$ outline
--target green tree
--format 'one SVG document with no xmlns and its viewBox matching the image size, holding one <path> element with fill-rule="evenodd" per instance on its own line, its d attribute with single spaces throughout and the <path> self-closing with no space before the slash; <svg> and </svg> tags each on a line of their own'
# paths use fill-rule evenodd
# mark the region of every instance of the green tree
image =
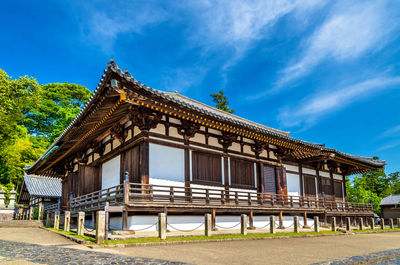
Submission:
<svg viewBox="0 0 400 265">
<path fill-rule="evenodd" d="M 51 144 L 64 130 L 79 112 L 90 97 L 91 93 L 86 87 L 77 84 L 61 83 L 50 83 L 52 84 L 42 85 L 41 95 L 40 93 L 41 104 L 33 107 L 25 112 L 26 119 L 23 123 L 28 130 L 30 134 L 46 137 Z"/>
<path fill-rule="evenodd" d="M 365 189 L 364 183 L 363 179 L 359 177 L 355 177 L 352 182 L 350 181 L 346 181 L 346 185 L 347 199 L 349 202 L 362 203 L 370 203 L 372 202 L 375 214 L 380 214 L 381 209 L 380 205 L 382 198 L 377 195 L 377 194 L 370 190 Z"/>
<path fill-rule="evenodd" d="M 213 102 L 216 103 L 216 108 L 217 108 L 226 112 L 230 113 L 234 113 L 235 111 L 234 109 L 230 109 L 229 104 L 229 102 L 227 98 L 224 94 L 224 91 L 220 90 L 218 93 L 214 94 L 210 94 L 210 95 L 213 99 Z"/>
</svg>

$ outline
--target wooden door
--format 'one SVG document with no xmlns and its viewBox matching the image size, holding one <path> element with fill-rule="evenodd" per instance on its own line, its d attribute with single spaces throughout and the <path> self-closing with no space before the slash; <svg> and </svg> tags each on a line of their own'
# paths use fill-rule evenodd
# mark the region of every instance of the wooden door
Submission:
<svg viewBox="0 0 400 265">
<path fill-rule="evenodd" d="M 275 167 L 263 165 L 263 185 L 264 189 L 263 192 L 266 193 L 276 194 L 276 174 Z"/>
</svg>

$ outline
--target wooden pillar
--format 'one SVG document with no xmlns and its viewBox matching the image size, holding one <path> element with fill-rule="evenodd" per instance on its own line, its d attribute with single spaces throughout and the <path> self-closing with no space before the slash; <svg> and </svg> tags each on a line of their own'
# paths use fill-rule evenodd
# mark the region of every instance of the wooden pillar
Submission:
<svg viewBox="0 0 400 265">
<path fill-rule="evenodd" d="M 216 225 L 216 211 L 214 207 L 212 210 L 212 230 L 215 231 L 217 230 Z"/>
<path fill-rule="evenodd" d="M 361 216 L 359 219 L 359 230 L 364 230 L 364 224 L 363 219 Z"/>
<path fill-rule="evenodd" d="M 333 174 L 333 167 L 331 166 L 330 165 L 329 169 L 331 184 L 332 196 L 334 202 L 336 200 L 335 191 L 334 181 Z"/>
<path fill-rule="evenodd" d="M 141 142 L 140 147 L 140 159 L 139 157 L 140 163 L 139 162 L 140 173 L 141 183 L 144 184 L 149 184 L 149 146 L 148 131 L 144 130 L 143 129 L 142 133 L 145 137 L 143 142 Z"/>
<path fill-rule="evenodd" d="M 280 211 L 279 216 L 279 229 L 285 229 L 284 225 L 283 224 L 283 211 Z"/>
<path fill-rule="evenodd" d="M 319 199 L 323 198 L 322 197 L 322 183 L 321 178 L 319 173 L 320 169 L 320 163 L 317 163 L 316 166 L 316 174 L 317 184 L 318 194 L 317 194 Z"/>
<path fill-rule="evenodd" d="M 303 228 L 310 228 L 310 227 L 307 223 L 307 211 L 305 211 L 304 214 L 303 219 L 304 217 L 303 221 L 304 219 L 304 223 Z"/>
<path fill-rule="evenodd" d="M 252 208 L 249 213 L 249 228 L 250 230 L 254 230 L 255 229 L 254 225 L 254 221 L 253 210 Z"/>
<path fill-rule="evenodd" d="M 225 202 L 228 203 L 229 203 L 230 198 L 229 197 L 229 170 L 228 157 L 223 157 L 224 164 L 223 162 L 224 168 L 224 177 L 225 195 Z"/>
<path fill-rule="evenodd" d="M 303 190 L 304 184 L 304 180 L 302 170 L 302 164 L 299 164 L 299 172 L 300 188 L 300 195 L 303 196 L 304 196 L 304 188 Z"/>
<path fill-rule="evenodd" d="M 345 171 L 344 173 L 342 168 L 341 171 L 342 169 L 342 173 L 343 179 L 342 177 L 343 181 L 343 195 L 344 201 L 347 201 L 347 197 L 346 182 L 346 176 Z"/>
<path fill-rule="evenodd" d="M 128 230 L 128 212 L 125 208 L 122 212 L 122 230 Z"/>
<path fill-rule="evenodd" d="M 191 200 L 190 183 L 190 152 L 188 144 L 188 141 L 185 140 L 184 153 L 184 170 L 185 188 L 185 192 L 186 200 L 190 201 Z"/>
</svg>

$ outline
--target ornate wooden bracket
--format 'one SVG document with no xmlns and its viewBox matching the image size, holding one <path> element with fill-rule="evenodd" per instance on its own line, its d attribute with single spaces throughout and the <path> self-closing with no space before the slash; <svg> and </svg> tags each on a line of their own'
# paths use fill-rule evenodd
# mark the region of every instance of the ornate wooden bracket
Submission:
<svg viewBox="0 0 400 265">
<path fill-rule="evenodd" d="M 128 131 L 124 130 L 124 126 L 120 124 L 117 124 L 110 129 L 111 136 L 114 140 L 115 139 L 119 140 L 121 144 L 122 144 L 127 136 L 127 132 Z"/>
<path fill-rule="evenodd" d="M 183 136 L 185 141 L 187 141 L 195 135 L 200 129 L 200 125 L 186 120 L 181 120 L 181 125 L 178 126 L 178 133 Z"/>
<path fill-rule="evenodd" d="M 218 138 L 218 143 L 222 145 L 224 150 L 226 150 L 231 146 L 234 141 L 236 141 L 238 136 L 232 133 L 227 132 L 223 132 L 221 137 Z"/>
<path fill-rule="evenodd" d="M 84 164 L 88 162 L 88 157 L 87 157 L 85 152 L 77 152 L 75 158 L 77 159 L 78 163 L 84 163 Z"/>
<path fill-rule="evenodd" d="M 255 145 L 253 145 L 251 146 L 251 150 L 255 153 L 256 157 L 259 157 L 260 153 L 261 154 L 265 147 L 265 144 L 258 141 L 255 141 Z"/>
<path fill-rule="evenodd" d="M 99 142 L 93 142 L 90 146 L 90 147 L 93 151 L 91 152 L 96 153 L 97 153 L 101 156 L 103 155 L 105 150 L 105 146 L 101 143 L 101 141 Z"/>
<path fill-rule="evenodd" d="M 141 131 L 148 131 L 153 128 L 156 128 L 158 123 L 160 122 L 162 117 L 162 113 L 156 112 L 153 111 L 148 109 L 142 108 L 136 108 L 131 110 L 130 115 L 133 125 L 134 125 L 138 126 Z"/>
</svg>

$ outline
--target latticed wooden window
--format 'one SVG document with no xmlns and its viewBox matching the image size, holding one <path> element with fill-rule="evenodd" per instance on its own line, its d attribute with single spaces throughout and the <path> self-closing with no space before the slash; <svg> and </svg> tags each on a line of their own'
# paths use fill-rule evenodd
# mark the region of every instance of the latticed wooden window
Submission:
<svg viewBox="0 0 400 265">
<path fill-rule="evenodd" d="M 231 184 L 232 185 L 239 185 L 250 186 L 254 187 L 255 186 L 254 177 L 254 166 L 253 162 L 240 159 L 235 159 L 231 158 L 230 161 Z"/>
<path fill-rule="evenodd" d="M 196 181 L 211 182 L 222 183 L 222 174 L 221 157 L 217 155 L 204 153 L 195 151 L 192 154 L 192 180 Z"/>
<path fill-rule="evenodd" d="M 275 167 L 267 166 L 264 165 L 263 168 L 263 174 L 264 192 L 266 193 L 270 193 L 275 194 L 276 192 L 276 174 Z"/>
<path fill-rule="evenodd" d="M 329 178 L 322 177 L 321 179 L 322 193 L 323 191 L 325 195 L 332 195 L 332 190 L 331 179 Z"/>
</svg>

